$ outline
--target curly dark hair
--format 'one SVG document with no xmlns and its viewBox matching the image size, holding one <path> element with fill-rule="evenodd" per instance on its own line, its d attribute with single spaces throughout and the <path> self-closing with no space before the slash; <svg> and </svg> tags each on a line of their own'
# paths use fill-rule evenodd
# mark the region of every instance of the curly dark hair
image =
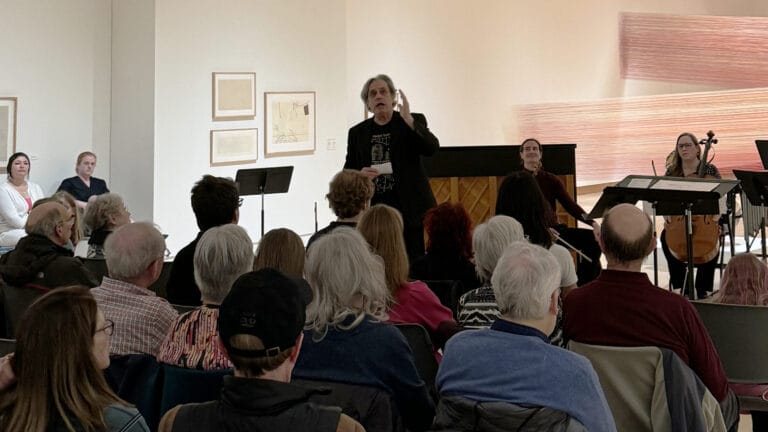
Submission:
<svg viewBox="0 0 768 432">
<path fill-rule="evenodd" d="M 527 171 L 517 171 L 507 176 L 499 187 L 495 212 L 496 214 L 509 216 L 517 220 L 523 227 L 525 233 L 528 237 L 530 242 L 548 248 L 552 245 L 552 238 L 547 225 L 546 202 L 535 178 Z"/>
<path fill-rule="evenodd" d="M 339 218 L 350 218 L 356 216 L 363 211 L 373 196 L 374 190 L 373 182 L 367 176 L 356 170 L 342 170 L 334 176 L 329 185 L 329 192 L 326 196 L 329 202 L 329 206 Z"/>
<path fill-rule="evenodd" d="M 471 222 L 468 213 L 460 202 L 456 204 L 445 202 L 431 209 L 425 214 L 424 225 L 428 235 L 426 249 L 428 253 L 437 252 L 452 255 L 458 255 L 470 260 L 473 254 L 472 247 Z"/>
</svg>

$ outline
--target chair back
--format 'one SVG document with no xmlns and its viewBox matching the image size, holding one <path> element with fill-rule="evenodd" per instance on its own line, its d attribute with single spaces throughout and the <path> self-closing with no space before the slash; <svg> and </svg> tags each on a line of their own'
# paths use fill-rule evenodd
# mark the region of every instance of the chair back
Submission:
<svg viewBox="0 0 768 432">
<path fill-rule="evenodd" d="M 127 402 L 136 406 L 137 410 L 141 413 L 151 430 L 156 430 L 160 419 L 159 411 L 161 398 L 162 384 L 162 371 L 159 364 L 154 356 L 143 354 L 131 354 L 127 355 L 110 355 L 110 365 L 104 372 L 106 380 L 112 389 L 119 397 Z"/>
<path fill-rule="evenodd" d="M 11 353 L 15 352 L 15 346 L 16 342 L 15 339 L 0 339 L 0 357 L 4 356 Z"/>
<path fill-rule="evenodd" d="M 324 390 L 322 392 L 316 393 L 309 397 L 311 401 L 320 404 L 340 407 L 344 413 L 356 420 L 362 425 L 367 432 L 386 432 L 403 431 L 403 426 L 398 411 L 390 396 L 385 390 L 370 386 L 358 385 L 337 382 L 293 379 L 292 383 L 306 387 Z"/>
<path fill-rule="evenodd" d="M 173 263 L 172 261 L 164 261 L 160 276 L 158 278 L 149 288 L 152 291 L 158 296 L 163 298 L 167 297 L 166 287 L 171 271 Z"/>
<path fill-rule="evenodd" d="M 50 289 L 42 286 L 30 284 L 20 287 L 12 286 L 4 283 L 2 284 L 3 298 L 3 305 L 5 318 L 6 334 L 11 338 L 15 337 L 16 328 L 21 318 L 31 304 L 38 298 L 47 293 Z"/>
<path fill-rule="evenodd" d="M 692 302 L 699 314 L 708 332 L 717 351 L 729 381 L 737 383 L 768 383 L 768 338 L 759 329 L 768 328 L 768 307 L 760 306 L 752 306 L 732 305 L 702 302 Z"/>
<path fill-rule="evenodd" d="M 399 324 L 394 324 L 405 337 L 413 353 L 416 367 L 420 376 L 432 394 L 435 394 L 435 383 L 438 366 L 430 336 L 425 328 L 418 324 Z"/>
<path fill-rule="evenodd" d="M 161 364 L 163 380 L 162 389 L 162 397 L 160 407 L 160 416 L 177 405 L 189 403 L 198 403 L 219 400 L 224 376 L 232 375 L 233 371 L 229 369 L 205 371 L 178 367 L 166 364 Z"/>
<path fill-rule="evenodd" d="M 458 301 L 460 297 L 465 291 L 462 282 L 458 280 L 422 280 L 435 294 L 443 305 L 451 310 L 455 320 L 457 313 Z"/>
<path fill-rule="evenodd" d="M 88 258 L 81 258 L 84 266 L 86 268 L 94 275 L 101 285 L 104 276 L 108 276 L 109 274 L 107 266 L 107 263 L 105 259 Z"/>
<path fill-rule="evenodd" d="M 725 431 L 724 419 L 718 403 L 695 374 L 673 351 L 656 347 L 616 347 L 591 345 L 570 341 L 569 349 L 588 358 L 596 372 L 607 401 L 610 407 L 618 430 L 647 431 Z"/>
</svg>

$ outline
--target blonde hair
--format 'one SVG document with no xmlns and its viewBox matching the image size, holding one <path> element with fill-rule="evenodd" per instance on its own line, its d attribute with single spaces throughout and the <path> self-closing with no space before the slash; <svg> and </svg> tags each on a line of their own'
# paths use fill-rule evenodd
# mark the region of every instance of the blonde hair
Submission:
<svg viewBox="0 0 768 432">
<path fill-rule="evenodd" d="M 110 217 L 118 215 L 125 208 L 125 204 L 122 198 L 117 193 L 106 193 L 96 197 L 88 205 L 86 209 L 83 221 L 88 228 L 93 231 L 103 228 L 116 228 L 111 225 Z"/>
<path fill-rule="evenodd" d="M 360 233 L 349 227 L 340 227 L 314 241 L 308 252 L 306 267 L 306 278 L 312 288 L 313 298 L 307 309 L 307 328 L 315 331 L 315 340 L 322 340 L 330 326 L 337 326 L 343 330 L 354 328 L 368 316 L 383 322 L 387 319 L 386 308 L 389 301 L 389 296 L 384 279 L 384 265 L 371 251 Z M 343 326 L 339 325 L 350 316 L 354 317 L 353 323 Z"/>
<path fill-rule="evenodd" d="M 384 260 L 385 276 L 387 287 L 392 297 L 396 297 L 397 291 L 408 281 L 409 265 L 403 234 L 403 219 L 399 212 L 392 207 L 382 204 L 377 204 L 364 212 L 358 224 L 357 228 L 370 245 L 374 252 Z"/>
<path fill-rule="evenodd" d="M 58 191 L 51 196 L 50 198 L 68 207 L 74 214 L 74 223 L 70 239 L 75 247 L 83 235 L 82 223 L 80 217 L 80 212 L 76 204 L 75 198 L 72 195 L 65 191 Z"/>
</svg>

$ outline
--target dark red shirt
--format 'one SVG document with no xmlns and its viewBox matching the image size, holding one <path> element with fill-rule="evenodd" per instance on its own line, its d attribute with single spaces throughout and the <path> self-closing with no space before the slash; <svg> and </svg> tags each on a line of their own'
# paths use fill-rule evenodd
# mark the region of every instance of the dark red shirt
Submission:
<svg viewBox="0 0 768 432">
<path fill-rule="evenodd" d="M 553 174 L 543 170 L 539 170 L 534 176 L 551 211 L 551 216 L 555 223 L 557 223 L 556 214 L 556 202 L 559 202 L 568 213 L 576 219 L 580 221 L 584 221 L 583 214 L 586 213 L 583 208 L 579 206 L 573 198 L 566 190 L 560 178 Z"/>
<path fill-rule="evenodd" d="M 603 270 L 597 279 L 573 291 L 564 299 L 563 306 L 564 315 L 563 326 L 565 338 L 588 344 L 614 346 L 655 346 L 671 349 L 695 372 L 717 400 L 723 401 L 728 391 L 727 379 L 720 360 L 709 335 L 694 307 L 683 297 L 652 285 L 646 273 L 609 270 Z"/>
</svg>

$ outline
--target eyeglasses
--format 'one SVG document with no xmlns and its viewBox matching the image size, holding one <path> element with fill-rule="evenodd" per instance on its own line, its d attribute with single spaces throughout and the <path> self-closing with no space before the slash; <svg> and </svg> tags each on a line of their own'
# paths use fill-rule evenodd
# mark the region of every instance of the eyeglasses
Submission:
<svg viewBox="0 0 768 432">
<path fill-rule="evenodd" d="M 103 331 L 104 331 L 106 335 L 110 336 L 113 334 L 114 330 L 115 323 L 113 321 L 109 320 L 105 320 L 105 326 L 100 329 L 96 329 L 96 333 Z"/>
<path fill-rule="evenodd" d="M 678 149 L 685 149 L 690 148 L 694 146 L 694 144 L 690 143 L 682 143 L 677 145 Z"/>
<path fill-rule="evenodd" d="M 244 199 L 243 198 L 239 198 L 238 201 L 238 207 L 241 207 L 244 201 Z"/>
</svg>

